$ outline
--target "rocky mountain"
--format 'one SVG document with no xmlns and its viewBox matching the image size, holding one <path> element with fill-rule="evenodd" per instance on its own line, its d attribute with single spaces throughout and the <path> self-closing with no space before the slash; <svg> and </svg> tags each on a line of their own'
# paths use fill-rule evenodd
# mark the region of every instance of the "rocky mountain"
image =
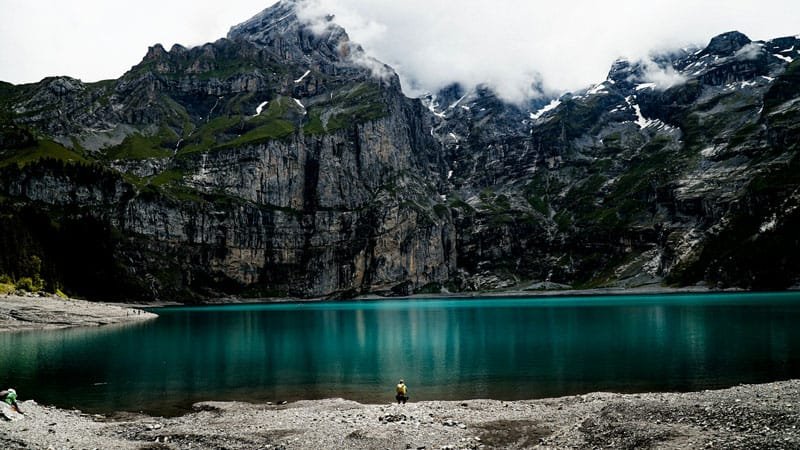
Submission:
<svg viewBox="0 0 800 450">
<path fill-rule="evenodd" d="M 394 70 L 366 56 L 332 17 L 312 26 L 298 18 L 294 1 L 284 0 L 231 30 L 227 38 L 195 48 L 153 46 L 121 79 L 90 83 L 62 76 L 27 85 L 0 85 L 0 272 L 19 278 L 33 274 L 70 293 L 104 299 L 176 299 L 188 301 L 221 296 L 348 296 L 371 292 L 390 295 L 506 288 L 625 286 L 659 283 L 784 289 L 800 281 L 797 228 L 800 186 L 797 152 L 800 122 L 800 38 L 755 42 L 736 32 L 716 36 L 706 48 L 654 56 L 651 61 L 616 61 L 604 82 L 583 91 L 517 105 L 504 104 L 488 87 L 469 89 L 456 85 L 417 100 L 404 96 Z"/>
<path fill-rule="evenodd" d="M 797 238 L 792 231 L 797 223 L 798 180 L 797 173 L 798 114 L 800 39 L 792 37 L 754 43 L 740 33 L 732 32 L 715 37 L 705 49 L 659 56 L 648 62 L 616 61 L 605 81 L 580 93 L 565 95 L 522 120 L 519 109 L 499 104 L 491 94 L 477 90 L 439 113 L 438 129 L 450 167 L 449 202 L 457 228 L 458 267 L 472 275 L 470 287 L 480 289 L 498 285 L 518 285 L 521 280 L 535 280 L 537 287 L 550 282 L 596 286 L 604 285 L 627 286 L 664 282 L 680 285 L 700 283 L 751 288 L 784 288 L 798 283 Z"/>
</svg>

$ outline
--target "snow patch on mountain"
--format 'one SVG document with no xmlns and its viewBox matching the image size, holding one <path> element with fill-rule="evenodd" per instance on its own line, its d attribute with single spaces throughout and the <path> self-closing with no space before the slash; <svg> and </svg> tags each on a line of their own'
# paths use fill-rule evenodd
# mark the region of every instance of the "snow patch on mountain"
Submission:
<svg viewBox="0 0 800 450">
<path fill-rule="evenodd" d="M 295 84 L 301 83 L 311 72 L 311 70 L 307 70 L 301 77 L 295 80 L 294 81 Z"/>
<path fill-rule="evenodd" d="M 293 99 L 298 106 L 303 110 L 303 114 L 307 114 L 306 108 L 305 107 L 301 101 L 299 99 L 293 98 Z"/>
<path fill-rule="evenodd" d="M 638 104 L 634 102 L 635 98 L 634 96 L 626 97 L 626 101 L 634 110 L 638 119 L 634 122 L 642 129 L 646 128 L 654 122 L 644 117 Z"/>
<path fill-rule="evenodd" d="M 539 110 L 535 113 L 530 113 L 530 118 L 533 120 L 537 120 L 547 113 L 557 108 L 562 102 L 558 99 L 553 99 L 550 103 Z"/>
<path fill-rule="evenodd" d="M 265 106 L 267 106 L 269 102 L 270 101 L 265 101 L 258 105 L 258 106 L 256 109 L 256 111 L 255 116 L 259 116 L 263 110 Z"/>
<path fill-rule="evenodd" d="M 607 88 L 605 84 L 604 83 L 600 83 L 592 88 L 587 92 L 587 95 L 608 94 Z"/>
</svg>

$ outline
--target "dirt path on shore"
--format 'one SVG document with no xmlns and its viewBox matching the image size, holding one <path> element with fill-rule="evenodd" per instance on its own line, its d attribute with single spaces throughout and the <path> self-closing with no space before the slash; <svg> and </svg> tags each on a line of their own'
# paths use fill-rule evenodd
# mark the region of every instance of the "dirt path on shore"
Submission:
<svg viewBox="0 0 800 450">
<path fill-rule="evenodd" d="M 334 449 L 348 449 L 611 448 L 800 448 L 800 380 L 758 385 L 745 385 L 724 390 L 677 394 L 673 393 L 621 394 L 600 393 L 551 399 L 507 402 L 490 400 L 473 400 L 457 402 L 422 402 L 403 405 L 366 405 L 339 399 L 304 401 L 282 405 L 229 402 L 196 403 L 193 412 L 180 417 L 162 418 L 121 413 L 113 417 L 96 416 L 38 405 L 33 400 L 21 403 L 26 416 L 0 425 L 0 439 L 8 449 L 95 449 Z"/>
<path fill-rule="evenodd" d="M 44 297 L 36 296 L 27 296 L 8 295 L 0 297 L 0 332 L 13 331 L 53 329 L 83 326 L 95 326 L 152 319 L 158 316 L 139 309 L 122 306 L 49 296 Z"/>
</svg>

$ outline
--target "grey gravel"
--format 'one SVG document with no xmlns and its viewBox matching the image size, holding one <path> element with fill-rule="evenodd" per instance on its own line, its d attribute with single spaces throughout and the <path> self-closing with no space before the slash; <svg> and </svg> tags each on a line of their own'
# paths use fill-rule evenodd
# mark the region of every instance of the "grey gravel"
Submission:
<svg viewBox="0 0 800 450">
<path fill-rule="evenodd" d="M 29 399 L 21 404 L 28 415 L 0 426 L 0 440 L 10 449 L 34 448 L 197 449 L 311 449 L 330 448 L 369 449 L 596 448 L 714 448 L 737 449 L 766 448 L 800 448 L 800 379 L 759 385 L 743 385 L 723 390 L 683 393 L 614 394 L 604 393 L 525 401 L 469 400 L 466 408 L 462 402 L 431 401 L 405 404 L 367 405 L 341 399 L 296 402 L 283 405 L 255 404 L 236 402 L 205 402 L 194 405 L 194 411 L 179 417 L 167 418 L 121 413 L 106 417 L 39 405 Z"/>
</svg>

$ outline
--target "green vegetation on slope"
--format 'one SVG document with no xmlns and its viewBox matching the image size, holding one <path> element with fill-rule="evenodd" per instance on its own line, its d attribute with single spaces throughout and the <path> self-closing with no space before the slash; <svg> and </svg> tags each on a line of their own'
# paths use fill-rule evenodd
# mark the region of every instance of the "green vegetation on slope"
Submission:
<svg viewBox="0 0 800 450">
<path fill-rule="evenodd" d="M 151 158 L 163 158 L 173 155 L 173 150 L 179 139 L 176 133 L 168 127 L 162 126 L 157 135 L 151 136 L 145 136 L 139 133 L 132 134 L 125 139 L 121 144 L 110 149 L 106 153 L 106 157 L 113 160 L 125 159 L 130 160 L 139 160 Z"/>
<path fill-rule="evenodd" d="M 67 161 L 84 163 L 88 161 L 84 156 L 53 141 L 49 140 L 38 140 L 35 145 L 21 149 L 5 150 L 0 150 L 0 167 L 16 164 L 22 167 L 45 158 L 50 159 L 67 162 Z"/>
<path fill-rule="evenodd" d="M 310 108 L 308 120 L 303 129 L 304 133 L 310 135 L 329 133 L 348 128 L 354 124 L 362 123 L 385 117 L 388 113 L 379 85 L 369 82 L 362 82 L 348 88 L 338 91 L 331 96 L 330 100 L 316 105 Z"/>
</svg>

